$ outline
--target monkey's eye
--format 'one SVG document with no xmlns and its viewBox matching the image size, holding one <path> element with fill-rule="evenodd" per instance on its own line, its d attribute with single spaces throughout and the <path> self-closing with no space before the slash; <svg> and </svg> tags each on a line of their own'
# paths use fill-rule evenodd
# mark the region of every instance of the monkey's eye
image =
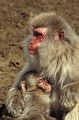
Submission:
<svg viewBox="0 0 79 120">
<path fill-rule="evenodd" d="M 42 36 L 42 33 L 38 32 L 39 31 L 35 31 L 34 30 L 33 35 L 37 37 Z"/>
</svg>

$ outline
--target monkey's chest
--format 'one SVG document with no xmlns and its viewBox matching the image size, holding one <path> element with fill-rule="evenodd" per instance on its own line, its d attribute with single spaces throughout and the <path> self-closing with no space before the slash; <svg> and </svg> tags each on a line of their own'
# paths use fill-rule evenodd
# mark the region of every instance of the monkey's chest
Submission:
<svg viewBox="0 0 79 120">
<path fill-rule="evenodd" d="M 37 69 L 37 75 L 44 78 L 50 78 L 48 80 L 51 78 L 52 74 L 51 72 L 51 75 L 49 70 L 48 72 L 48 68 L 45 68 L 44 66 L 44 68 L 40 66 L 39 65 L 39 69 Z"/>
</svg>

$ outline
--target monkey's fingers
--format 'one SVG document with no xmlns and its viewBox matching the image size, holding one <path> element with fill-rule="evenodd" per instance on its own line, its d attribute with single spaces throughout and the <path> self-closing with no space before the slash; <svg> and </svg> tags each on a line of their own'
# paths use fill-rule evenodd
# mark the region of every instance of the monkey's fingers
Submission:
<svg viewBox="0 0 79 120">
<path fill-rule="evenodd" d="M 38 78 L 38 83 L 37 83 L 39 87 L 43 88 L 44 82 L 44 80 L 40 78 L 39 80 Z"/>
<path fill-rule="evenodd" d="M 36 80 L 39 82 L 44 81 L 43 77 L 40 77 Z"/>
<path fill-rule="evenodd" d="M 27 89 L 26 88 L 26 84 L 23 80 L 21 83 L 21 88 L 23 93 L 25 93 Z"/>
<path fill-rule="evenodd" d="M 44 85 L 43 90 L 44 88 L 44 92 L 49 93 L 51 92 L 51 88 L 52 89 L 50 84 L 45 81 L 43 87 Z"/>
<path fill-rule="evenodd" d="M 43 79 L 39 79 L 38 82 L 38 86 L 43 89 L 44 92 L 49 93 L 51 92 L 51 86 L 48 82 L 47 84 L 47 81 Z"/>
<path fill-rule="evenodd" d="M 44 92 L 49 93 L 50 93 L 52 88 L 51 89 L 51 85 L 47 85 L 49 86 L 45 86 Z"/>
</svg>

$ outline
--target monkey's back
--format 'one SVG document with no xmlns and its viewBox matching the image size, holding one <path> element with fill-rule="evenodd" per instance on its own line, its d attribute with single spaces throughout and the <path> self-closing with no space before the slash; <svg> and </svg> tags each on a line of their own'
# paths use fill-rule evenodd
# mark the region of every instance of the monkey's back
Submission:
<svg viewBox="0 0 79 120">
<path fill-rule="evenodd" d="M 45 94 L 41 89 L 37 89 L 39 90 L 36 90 L 32 92 L 26 92 L 24 96 L 25 106 L 25 107 L 22 117 L 25 116 L 30 115 L 28 116 L 33 115 L 33 116 L 36 115 L 38 113 L 43 113 L 41 114 L 49 115 L 50 110 L 49 112 L 50 105 L 50 101 L 49 94 Z"/>
</svg>

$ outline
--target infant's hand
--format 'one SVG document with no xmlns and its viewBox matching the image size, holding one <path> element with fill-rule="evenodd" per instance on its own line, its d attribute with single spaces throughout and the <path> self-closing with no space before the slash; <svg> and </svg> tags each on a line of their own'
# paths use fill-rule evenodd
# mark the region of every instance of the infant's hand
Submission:
<svg viewBox="0 0 79 120">
<path fill-rule="evenodd" d="M 47 81 L 42 78 L 39 78 L 38 81 L 38 86 L 44 90 L 44 92 L 49 93 L 51 92 L 51 86 L 48 82 L 47 84 Z"/>
</svg>

